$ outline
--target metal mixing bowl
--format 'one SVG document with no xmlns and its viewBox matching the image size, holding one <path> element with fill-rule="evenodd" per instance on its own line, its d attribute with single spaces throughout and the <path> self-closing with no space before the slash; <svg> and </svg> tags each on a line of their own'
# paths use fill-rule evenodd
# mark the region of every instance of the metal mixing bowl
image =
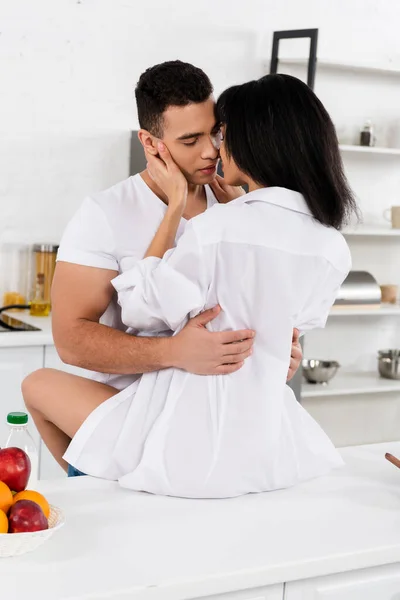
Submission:
<svg viewBox="0 0 400 600">
<path fill-rule="evenodd" d="M 302 360 L 303 373 L 306 379 L 309 383 L 318 384 L 327 384 L 335 375 L 340 366 L 337 361 L 327 361 L 314 359 Z"/>
<path fill-rule="evenodd" d="M 389 379 L 400 380 L 400 349 L 389 349 L 387 350 L 382 350 L 378 352 L 378 368 L 380 376 L 384 378 Z"/>
</svg>

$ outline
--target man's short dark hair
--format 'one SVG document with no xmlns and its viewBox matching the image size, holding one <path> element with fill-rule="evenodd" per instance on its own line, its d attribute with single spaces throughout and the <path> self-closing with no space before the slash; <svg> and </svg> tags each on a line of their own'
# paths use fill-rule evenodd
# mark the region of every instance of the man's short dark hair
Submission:
<svg viewBox="0 0 400 600">
<path fill-rule="evenodd" d="M 149 68 L 141 75 L 136 87 L 135 92 L 140 127 L 158 137 L 162 137 L 163 119 L 163 113 L 169 106 L 185 106 L 192 103 L 201 103 L 207 100 L 213 92 L 213 87 L 207 75 L 200 69 L 188 63 L 177 60 L 162 63 Z"/>
<path fill-rule="evenodd" d="M 352 213 L 357 213 L 355 200 L 344 173 L 335 128 L 328 113 L 318 98 L 305 83 L 289 75 L 275 74 L 265 76 L 259 80 L 231 87 L 219 97 L 216 107 L 216 120 L 225 125 L 225 149 L 228 156 L 232 157 L 238 168 L 264 187 L 277 186 L 300 192 L 304 197 L 314 217 L 323 224 L 340 229 Z"/>
</svg>

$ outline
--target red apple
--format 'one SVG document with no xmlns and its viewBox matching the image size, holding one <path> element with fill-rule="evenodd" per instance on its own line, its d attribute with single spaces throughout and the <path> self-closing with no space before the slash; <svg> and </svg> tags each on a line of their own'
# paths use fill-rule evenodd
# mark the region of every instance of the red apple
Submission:
<svg viewBox="0 0 400 600">
<path fill-rule="evenodd" d="M 11 508 L 8 514 L 9 524 L 9 533 L 16 533 L 40 531 L 43 530 L 48 529 L 48 522 L 40 506 L 34 502 L 29 500 L 18 500 Z"/>
<path fill-rule="evenodd" d="M 11 490 L 17 492 L 22 491 L 26 488 L 31 472 L 31 463 L 28 455 L 20 448 L 11 447 L 9 448 L 0 449 L 0 481 L 4 482 Z"/>
</svg>

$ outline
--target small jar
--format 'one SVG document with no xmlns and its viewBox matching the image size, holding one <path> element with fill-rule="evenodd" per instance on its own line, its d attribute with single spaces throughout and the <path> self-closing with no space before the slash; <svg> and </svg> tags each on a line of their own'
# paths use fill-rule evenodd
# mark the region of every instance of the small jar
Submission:
<svg viewBox="0 0 400 600">
<path fill-rule="evenodd" d="M 360 133 L 360 145 L 363 146 L 373 146 L 375 142 L 374 133 L 372 124 L 370 120 L 367 120 L 364 125 Z"/>
</svg>

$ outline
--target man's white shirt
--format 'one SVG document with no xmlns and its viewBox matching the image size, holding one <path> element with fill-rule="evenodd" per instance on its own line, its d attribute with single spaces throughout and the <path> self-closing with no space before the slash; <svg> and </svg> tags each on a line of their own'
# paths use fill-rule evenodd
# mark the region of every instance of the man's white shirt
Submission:
<svg viewBox="0 0 400 600">
<path fill-rule="evenodd" d="M 168 208 L 152 191 L 145 183 L 139 173 L 106 190 L 86 198 L 80 208 L 68 224 L 61 241 L 57 260 L 96 268 L 112 270 L 122 273 L 142 258 L 151 242 Z M 134 381 L 139 376 L 127 375 L 105 374 L 87 371 L 87 377 L 113 386 L 121 390 Z M 125 332 L 128 328 L 121 322 L 121 311 L 115 297 L 99 322 Z M 208 208 L 217 202 L 209 186 L 205 186 Z M 177 236 L 178 240 L 185 228 L 186 220 L 182 219 Z"/>
</svg>

